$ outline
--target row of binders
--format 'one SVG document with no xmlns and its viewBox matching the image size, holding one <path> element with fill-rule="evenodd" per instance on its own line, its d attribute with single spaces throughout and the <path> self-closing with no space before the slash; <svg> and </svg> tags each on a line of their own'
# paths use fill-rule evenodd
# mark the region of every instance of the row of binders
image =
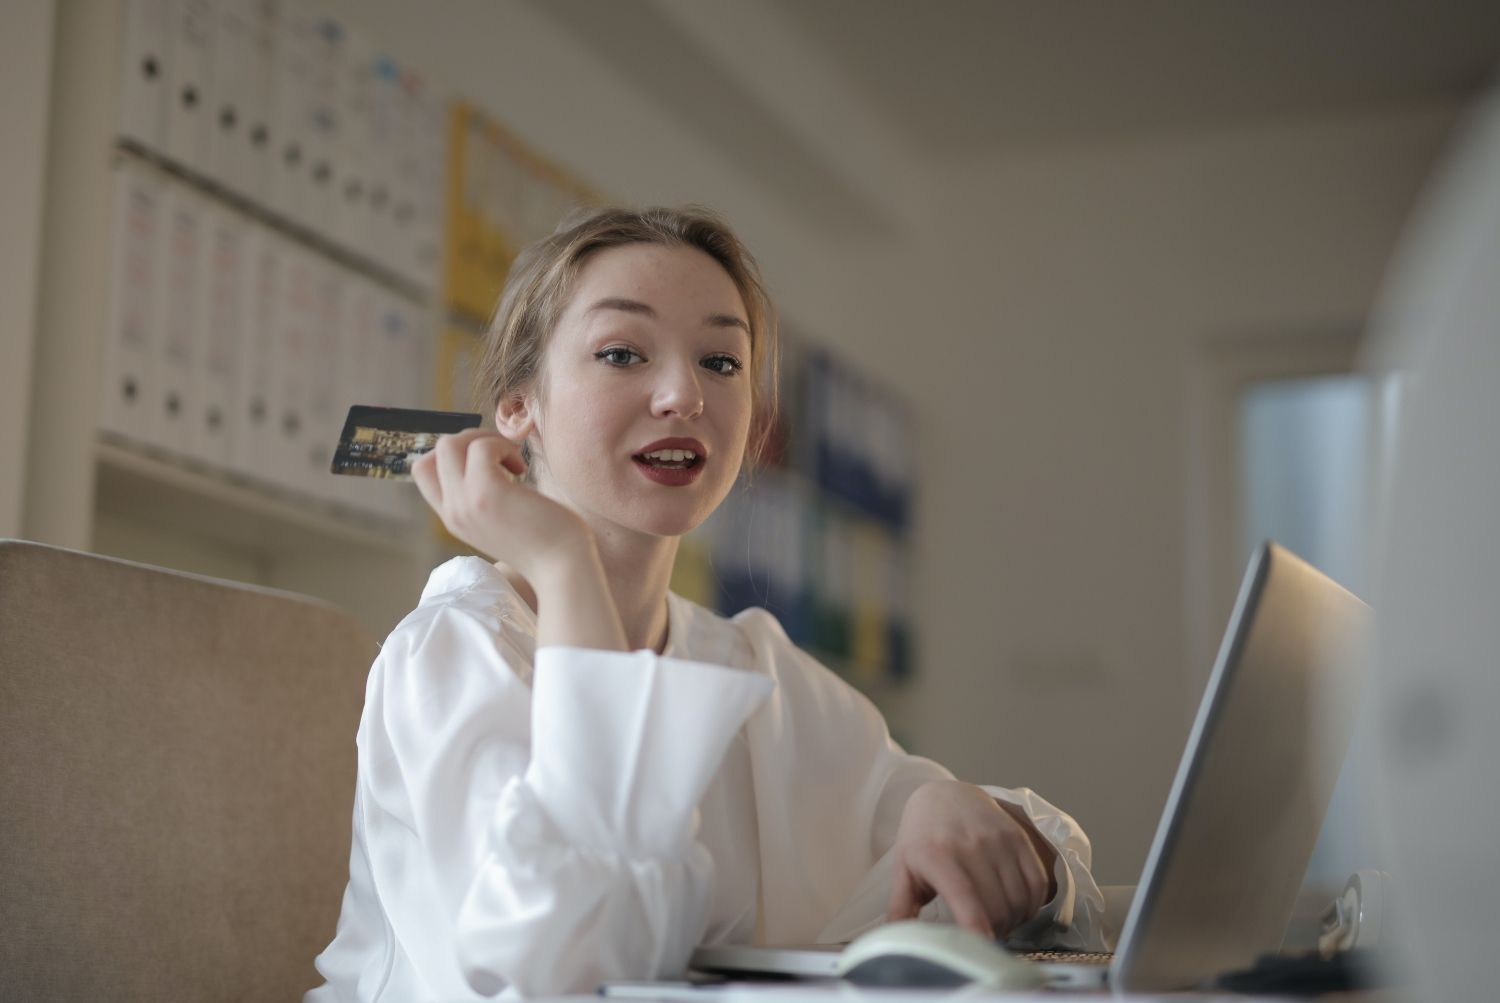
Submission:
<svg viewBox="0 0 1500 1003">
<path fill-rule="evenodd" d="M 423 290 L 435 289 L 441 262 L 448 102 L 415 71 L 399 65 L 364 34 L 291 0 L 125 0 L 119 133 L 123 140 L 360 257 Z"/>
<path fill-rule="evenodd" d="M 795 374 L 801 383 L 792 398 L 803 451 L 797 462 L 827 491 L 878 520 L 898 529 L 908 525 L 915 485 L 915 443 L 909 416 L 897 397 L 827 351 L 807 351 Z"/>
<path fill-rule="evenodd" d="M 369 479 L 332 476 L 329 465 L 350 403 L 374 403 L 406 407 L 428 407 L 433 336 L 428 310 L 145 162 L 122 157 L 115 166 L 115 213 L 100 431 L 188 466 L 203 466 L 305 502 L 311 500 L 393 519 L 409 518 L 414 494 Z"/>
<path fill-rule="evenodd" d="M 672 587 L 695 601 L 729 614 L 757 605 L 776 614 L 790 638 L 865 682 L 900 681 L 911 673 L 911 649 L 908 551 L 904 538 L 891 527 L 828 498 L 828 493 L 792 470 L 763 469 L 739 484 L 717 511 L 681 543 Z"/>
<path fill-rule="evenodd" d="M 898 394 L 874 381 L 826 349 L 812 347 L 794 337 L 783 338 L 781 373 L 783 391 L 780 416 L 762 462 L 771 467 L 788 467 L 810 478 L 827 494 L 892 529 L 899 537 L 910 524 L 916 485 L 916 440 L 909 410 Z"/>
</svg>

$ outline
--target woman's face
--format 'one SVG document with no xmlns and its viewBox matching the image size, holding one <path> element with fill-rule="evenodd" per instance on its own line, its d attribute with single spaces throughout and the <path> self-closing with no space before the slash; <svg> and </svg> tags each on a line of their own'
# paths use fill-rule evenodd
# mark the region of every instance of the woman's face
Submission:
<svg viewBox="0 0 1500 1003">
<path fill-rule="evenodd" d="M 586 262 L 546 348 L 537 392 L 528 399 L 538 487 L 579 511 L 597 530 L 611 527 L 660 536 L 678 536 L 697 526 L 718 506 L 733 485 L 744 456 L 752 415 L 752 373 L 747 312 L 734 282 L 718 263 L 698 249 L 635 243 L 597 251 Z"/>
</svg>

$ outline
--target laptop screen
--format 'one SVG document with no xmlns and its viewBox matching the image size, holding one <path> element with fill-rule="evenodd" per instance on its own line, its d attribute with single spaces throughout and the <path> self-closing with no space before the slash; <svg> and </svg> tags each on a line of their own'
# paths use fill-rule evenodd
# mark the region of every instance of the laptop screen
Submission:
<svg viewBox="0 0 1500 1003">
<path fill-rule="evenodd" d="M 1226 971 L 1247 967 L 1280 946 L 1348 747 L 1364 670 L 1370 610 L 1360 599 L 1282 547 L 1268 541 L 1252 556 L 1120 938 L 1111 981 L 1117 988 L 1156 991 L 1191 987 Z"/>
</svg>

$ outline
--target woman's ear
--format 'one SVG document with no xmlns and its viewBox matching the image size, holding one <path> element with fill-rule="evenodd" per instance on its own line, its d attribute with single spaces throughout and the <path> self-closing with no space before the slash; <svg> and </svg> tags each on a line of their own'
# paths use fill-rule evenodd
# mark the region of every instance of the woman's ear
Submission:
<svg viewBox="0 0 1500 1003">
<path fill-rule="evenodd" d="M 514 442 L 524 442 L 535 429 L 534 406 L 528 395 L 517 393 L 501 399 L 496 408 L 496 427 L 501 434 Z"/>
</svg>

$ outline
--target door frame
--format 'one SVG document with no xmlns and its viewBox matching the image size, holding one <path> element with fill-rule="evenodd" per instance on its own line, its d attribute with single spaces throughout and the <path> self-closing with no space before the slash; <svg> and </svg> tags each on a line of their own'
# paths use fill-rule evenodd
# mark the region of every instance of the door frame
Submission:
<svg viewBox="0 0 1500 1003">
<path fill-rule="evenodd" d="M 1270 380 L 1358 373 L 1362 338 L 1360 327 L 1351 325 L 1306 331 L 1226 337 L 1204 344 L 1190 362 L 1188 384 L 1187 456 L 1184 583 L 1186 636 L 1184 642 L 1190 680 L 1205 684 L 1243 573 L 1238 550 L 1243 519 L 1239 417 L 1243 393 L 1253 384 Z M 1199 686 L 1189 686 L 1189 715 L 1197 708 Z"/>
</svg>

